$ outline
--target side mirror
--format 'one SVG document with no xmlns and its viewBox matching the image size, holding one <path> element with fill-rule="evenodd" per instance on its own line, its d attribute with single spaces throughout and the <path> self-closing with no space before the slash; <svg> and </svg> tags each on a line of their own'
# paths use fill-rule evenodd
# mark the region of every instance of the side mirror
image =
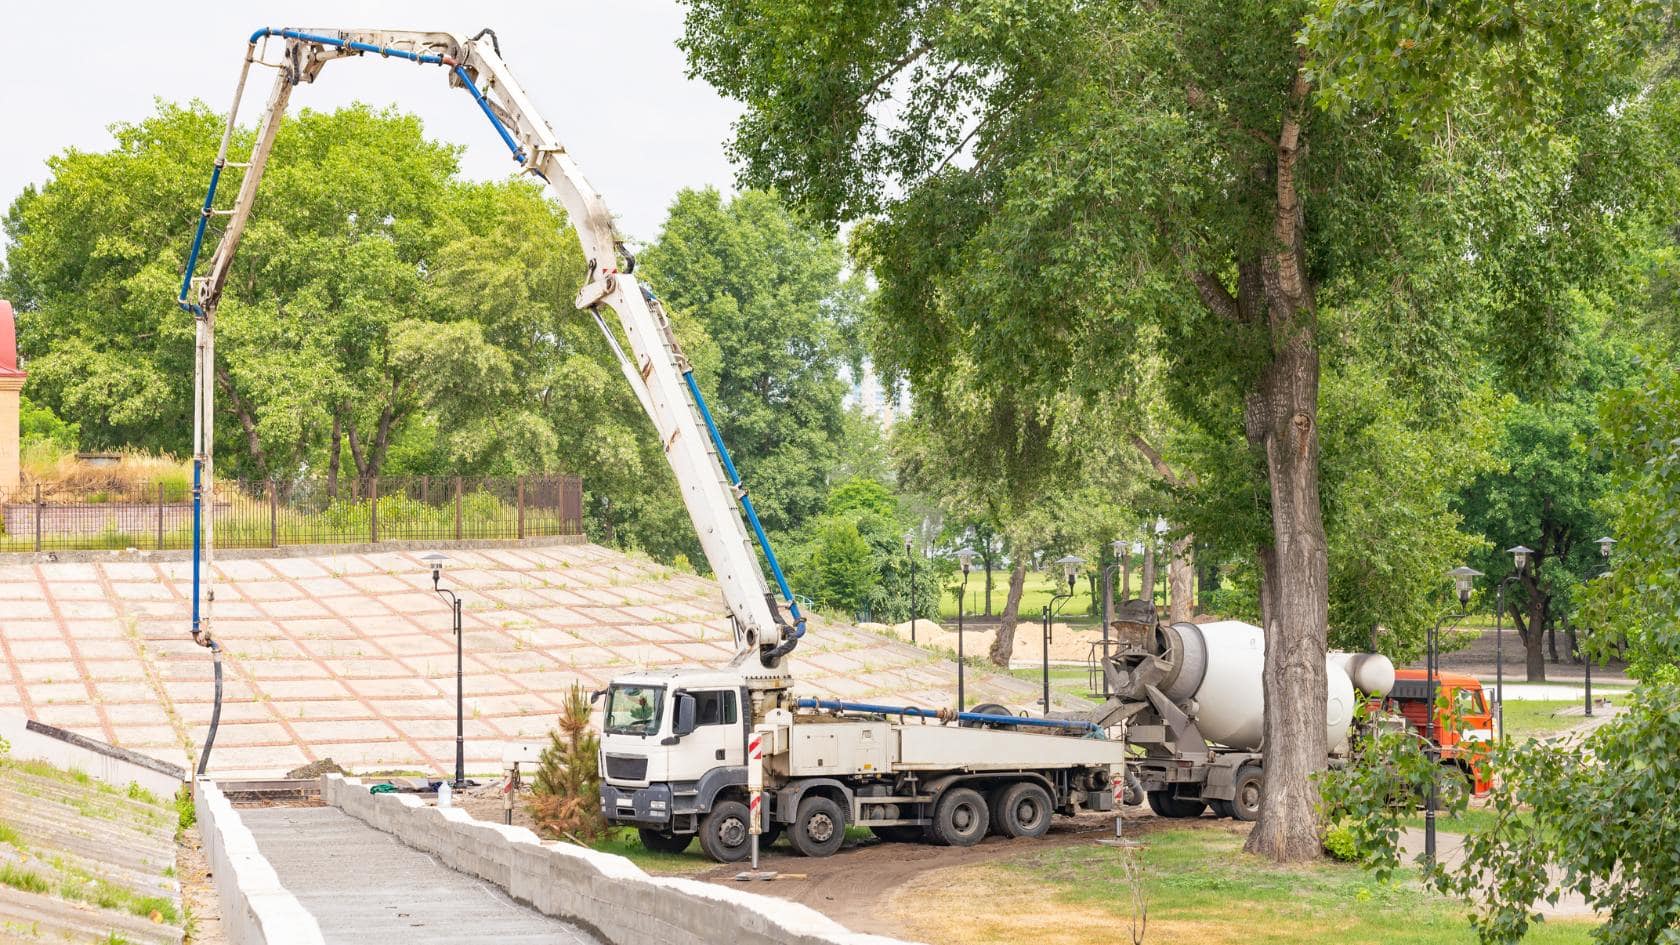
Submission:
<svg viewBox="0 0 1680 945">
<path fill-rule="evenodd" d="M 606 694 L 607 690 L 603 689 L 590 692 L 590 704 L 593 705 L 599 702 Z"/>
<path fill-rule="evenodd" d="M 675 696 L 675 713 L 673 721 L 673 734 L 678 737 L 685 736 L 692 733 L 696 727 L 696 700 L 693 695 L 686 692 L 678 692 Z"/>
</svg>

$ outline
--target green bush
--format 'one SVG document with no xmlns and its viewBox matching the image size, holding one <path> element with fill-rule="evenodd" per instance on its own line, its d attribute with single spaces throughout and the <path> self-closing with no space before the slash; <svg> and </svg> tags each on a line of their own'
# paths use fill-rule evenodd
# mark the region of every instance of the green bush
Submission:
<svg viewBox="0 0 1680 945">
<path fill-rule="evenodd" d="M 1360 858 L 1357 841 L 1349 827 L 1342 821 L 1337 821 L 1329 826 L 1324 837 L 1323 846 L 1326 852 L 1334 859 L 1344 862 L 1358 862 Z"/>
</svg>

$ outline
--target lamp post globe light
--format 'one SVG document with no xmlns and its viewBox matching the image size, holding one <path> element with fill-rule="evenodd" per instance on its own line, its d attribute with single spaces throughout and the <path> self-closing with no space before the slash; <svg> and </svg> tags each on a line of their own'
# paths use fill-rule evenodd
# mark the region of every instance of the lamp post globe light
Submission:
<svg viewBox="0 0 1680 945">
<path fill-rule="evenodd" d="M 958 598 L 957 618 L 958 622 L 957 661 L 957 707 L 959 712 L 966 711 L 965 690 L 964 615 L 967 583 L 972 563 L 977 553 L 973 548 L 966 546 L 955 552 L 961 567 L 962 577 Z"/>
<path fill-rule="evenodd" d="M 441 572 L 448 559 L 446 555 L 432 551 L 421 558 L 430 568 L 435 593 L 450 603 L 453 616 L 453 632 L 457 645 L 456 746 L 454 778 L 451 787 L 458 789 L 465 786 L 464 767 L 463 663 L 462 601 L 452 590 L 440 587 Z"/>
<path fill-rule="evenodd" d="M 1054 616 L 1062 604 L 1071 599 L 1078 571 L 1084 565 L 1084 559 L 1069 553 L 1053 562 L 1062 568 L 1066 589 L 1055 594 L 1043 608 L 1042 697 L 1045 713 L 1050 711 L 1049 646 L 1051 642 L 1051 625 Z"/>
<path fill-rule="evenodd" d="M 1582 640 L 1578 643 L 1581 653 L 1584 672 L 1584 714 L 1588 717 L 1594 716 L 1591 683 L 1592 658 L 1584 640 L 1587 632 L 1584 627 L 1581 632 Z M 1609 576 L 1613 546 L 1616 540 L 1607 535 L 1596 540 L 1604 567 L 1600 574 L 1600 578 Z"/>
<path fill-rule="evenodd" d="M 1440 750 L 1436 737 L 1436 698 L 1439 674 L 1439 633 L 1442 623 L 1449 618 L 1457 619 L 1467 616 L 1475 579 L 1483 576 L 1483 572 L 1461 565 L 1446 573 L 1454 581 L 1459 607 L 1456 612 L 1450 611 L 1438 618 L 1428 635 L 1426 658 L 1426 695 L 1428 704 L 1425 739 L 1431 763 L 1431 775 L 1425 814 L 1425 860 L 1434 864 L 1436 855 L 1436 812 L 1438 808 L 1438 793 L 1437 782 L 1440 772 Z"/>
<path fill-rule="evenodd" d="M 1503 649 L 1502 645 L 1503 633 L 1503 599 L 1506 587 L 1514 581 L 1519 580 L 1524 573 L 1533 555 L 1533 550 L 1519 544 L 1506 551 L 1512 555 L 1515 567 L 1514 571 L 1499 583 L 1496 589 L 1496 687 L 1495 696 L 1496 718 L 1499 738 L 1503 738 L 1503 704 L 1504 700 L 1503 677 Z"/>
<path fill-rule="evenodd" d="M 1112 560 L 1103 570 L 1102 648 L 1104 666 L 1110 651 L 1110 627 L 1113 621 L 1115 601 L 1113 583 L 1116 570 L 1121 567 L 1121 558 L 1128 546 L 1122 539 L 1115 539 L 1109 545 L 1112 555 Z M 1101 692 L 1104 697 L 1108 697 L 1108 682 L 1106 673 L 1101 673 Z"/>
</svg>

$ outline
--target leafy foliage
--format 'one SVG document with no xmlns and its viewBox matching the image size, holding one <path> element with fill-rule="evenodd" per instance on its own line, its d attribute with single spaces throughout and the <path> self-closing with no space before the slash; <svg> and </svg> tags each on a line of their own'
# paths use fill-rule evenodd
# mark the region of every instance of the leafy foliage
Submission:
<svg viewBox="0 0 1680 945">
<path fill-rule="evenodd" d="M 696 375 L 766 527 L 774 532 L 791 531 L 822 510 L 843 432 L 843 366 L 857 365 L 855 326 L 862 287 L 842 278 L 843 251 L 838 242 L 797 219 L 772 192 L 747 190 L 726 201 L 716 190 L 682 190 L 674 201 L 658 240 L 640 256 L 639 269 L 676 317 L 696 321 L 720 353 L 714 361 L 696 366 Z"/>
<path fill-rule="evenodd" d="M 589 697 L 575 681 L 567 693 L 557 729 L 550 732 L 550 743 L 540 756 L 533 786 L 534 797 L 528 806 L 539 830 L 552 837 L 568 836 L 587 843 L 604 833 L 606 826 L 600 808 L 598 759 L 599 741 L 591 720 Z"/>
</svg>

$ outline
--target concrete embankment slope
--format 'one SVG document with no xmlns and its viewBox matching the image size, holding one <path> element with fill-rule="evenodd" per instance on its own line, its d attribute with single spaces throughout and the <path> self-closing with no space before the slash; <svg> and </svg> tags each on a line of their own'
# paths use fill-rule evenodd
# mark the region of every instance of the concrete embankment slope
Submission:
<svg viewBox="0 0 1680 945">
<path fill-rule="evenodd" d="M 447 605 L 432 593 L 430 575 L 417 550 L 332 551 L 303 556 L 290 549 L 269 556 L 219 560 L 215 628 L 226 652 L 225 702 L 210 769 L 212 775 L 275 775 L 323 757 L 355 769 L 452 770 L 454 747 L 455 648 Z M 636 666 L 725 663 L 734 649 L 716 584 L 594 545 L 543 541 L 454 550 L 443 581 L 465 599 L 466 744 L 469 773 L 498 771 L 504 743 L 540 739 L 553 723 L 566 689 L 576 680 L 591 689 Z M 125 555 L 59 561 L 12 558 L 0 564 L 0 711 L 10 711 L 189 768 L 211 717 L 211 665 L 207 652 L 190 641 L 191 562 Z M 881 699 L 931 706 L 952 704 L 955 669 L 951 661 L 866 631 L 816 620 L 791 661 L 802 693 L 822 697 Z M 970 673 L 969 700 L 1027 705 L 1035 687 L 1008 677 Z"/>
</svg>

